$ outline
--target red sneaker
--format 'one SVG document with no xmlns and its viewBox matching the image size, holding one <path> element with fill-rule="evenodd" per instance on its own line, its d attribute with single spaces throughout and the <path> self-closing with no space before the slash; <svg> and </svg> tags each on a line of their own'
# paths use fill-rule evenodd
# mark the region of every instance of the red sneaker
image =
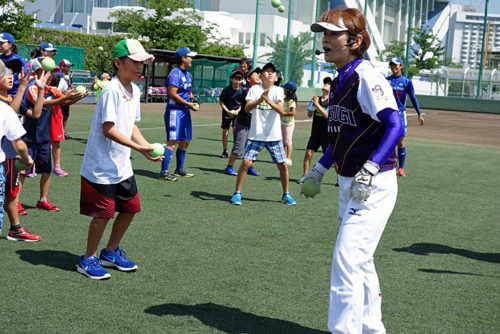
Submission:
<svg viewBox="0 0 500 334">
<path fill-rule="evenodd" d="M 11 231 L 10 230 L 7 236 L 7 240 L 15 241 L 36 242 L 40 241 L 41 239 L 40 235 L 32 234 L 23 226 L 22 226 L 17 230 L 16 234 Z"/>
<path fill-rule="evenodd" d="M 400 176 L 406 176 L 405 172 L 403 168 L 399 168 L 398 171 L 397 175 L 398 174 Z"/>
<path fill-rule="evenodd" d="M 56 212 L 60 211 L 60 208 L 54 205 L 48 200 L 43 200 L 45 201 L 37 201 L 36 206 L 37 209 L 41 209 L 51 211 Z"/>
<path fill-rule="evenodd" d="M 17 205 L 18 215 L 26 215 L 28 214 L 27 209 L 26 211 L 20 202 L 17 202 Z"/>
</svg>

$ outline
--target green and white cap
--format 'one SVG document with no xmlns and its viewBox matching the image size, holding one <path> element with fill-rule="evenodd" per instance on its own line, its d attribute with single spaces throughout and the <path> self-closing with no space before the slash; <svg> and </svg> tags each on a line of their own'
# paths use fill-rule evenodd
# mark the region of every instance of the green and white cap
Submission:
<svg viewBox="0 0 500 334">
<path fill-rule="evenodd" d="M 145 50 L 139 41 L 132 39 L 124 39 L 119 42 L 116 46 L 113 53 L 113 58 L 119 58 L 127 56 L 129 58 L 136 61 L 154 61 L 154 56 L 146 52 Z"/>
</svg>

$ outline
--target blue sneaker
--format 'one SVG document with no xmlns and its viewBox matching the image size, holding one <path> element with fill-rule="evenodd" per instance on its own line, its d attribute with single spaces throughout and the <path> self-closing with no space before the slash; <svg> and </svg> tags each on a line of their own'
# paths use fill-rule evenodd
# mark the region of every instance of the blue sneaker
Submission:
<svg viewBox="0 0 500 334">
<path fill-rule="evenodd" d="M 233 166 L 227 166 L 224 171 L 225 174 L 236 176 L 238 175 L 236 171 L 233 168 Z"/>
<path fill-rule="evenodd" d="M 248 174 L 252 175 L 253 176 L 257 176 L 261 175 L 252 167 L 254 166 L 250 166 L 248 170 Z"/>
<path fill-rule="evenodd" d="M 107 279 L 111 276 L 109 272 L 102 268 L 101 262 L 96 256 L 92 255 L 86 258 L 85 259 L 83 254 L 79 259 L 79 265 L 77 269 L 78 272 L 92 279 L 98 280 Z"/>
<path fill-rule="evenodd" d="M 291 205 L 296 205 L 296 201 L 292 198 L 289 192 L 287 192 L 283 194 L 281 202 L 288 205 L 293 206 Z"/>
<path fill-rule="evenodd" d="M 231 204 L 236 205 L 242 205 L 241 196 L 241 192 L 235 191 L 231 199 Z"/>
<path fill-rule="evenodd" d="M 116 250 L 106 251 L 105 248 L 102 249 L 100 255 L 100 259 L 103 266 L 110 267 L 114 267 L 121 271 L 134 271 L 138 269 L 138 266 L 133 262 L 127 259 L 125 252 L 119 247 Z"/>
</svg>

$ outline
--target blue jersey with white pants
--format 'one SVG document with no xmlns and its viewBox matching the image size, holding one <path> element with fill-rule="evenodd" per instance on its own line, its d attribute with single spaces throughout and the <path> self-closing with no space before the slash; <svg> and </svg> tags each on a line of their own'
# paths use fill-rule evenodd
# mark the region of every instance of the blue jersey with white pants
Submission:
<svg viewBox="0 0 500 334">
<path fill-rule="evenodd" d="M 416 98 L 414 88 L 411 80 L 403 75 L 396 77 L 392 75 L 386 78 L 389 82 L 392 88 L 393 92 L 398 108 L 403 126 L 404 126 L 404 132 L 403 136 L 406 136 L 407 119 L 406 114 L 406 98 L 407 94 L 408 94 L 416 111 L 419 116 L 421 113 L 418 102 Z"/>
<path fill-rule="evenodd" d="M 167 104 L 164 118 L 167 137 L 167 141 L 176 140 L 186 141 L 192 139 L 192 126 L 190 110 L 188 106 L 178 103 L 169 97 L 167 97 Z M 167 85 L 168 87 L 172 85 L 178 88 L 177 93 L 183 100 L 190 102 L 190 98 L 192 86 L 192 77 L 190 73 L 180 67 L 177 67 L 171 71 L 167 79 Z"/>
</svg>

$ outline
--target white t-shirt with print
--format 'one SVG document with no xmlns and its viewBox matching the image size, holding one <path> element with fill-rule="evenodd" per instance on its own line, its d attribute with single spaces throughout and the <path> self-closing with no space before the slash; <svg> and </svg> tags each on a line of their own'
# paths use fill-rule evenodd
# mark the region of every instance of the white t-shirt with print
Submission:
<svg viewBox="0 0 500 334">
<path fill-rule="evenodd" d="M 115 76 L 103 89 L 98 100 L 94 114 L 87 144 L 81 168 L 80 173 L 86 179 L 94 183 L 101 184 L 116 184 L 134 175 L 130 160 L 131 149 L 103 136 L 102 125 L 106 122 L 113 122 L 116 130 L 129 139 L 131 138 L 133 128 L 135 123 L 140 121 L 140 94 L 139 89 L 136 85 L 132 83 L 133 93 L 129 93 Z"/>
<path fill-rule="evenodd" d="M 248 138 L 252 140 L 261 141 L 277 141 L 282 140 L 281 125 L 280 115 L 269 105 L 264 100 L 262 103 L 256 106 L 251 112 L 252 113 L 250 129 Z M 284 101 L 284 92 L 282 88 L 277 86 L 272 86 L 268 94 L 269 98 L 275 103 L 282 102 Z M 247 101 L 259 99 L 264 91 L 262 84 L 251 86 L 246 98 Z"/>
<path fill-rule="evenodd" d="M 11 107 L 5 103 L 0 102 L 0 138 L 6 137 L 10 141 L 12 141 L 21 138 L 26 132 L 20 121 L 18 117 Z M 0 146 L 0 163 L 3 163 L 5 161 L 6 157 L 5 153 Z"/>
</svg>

